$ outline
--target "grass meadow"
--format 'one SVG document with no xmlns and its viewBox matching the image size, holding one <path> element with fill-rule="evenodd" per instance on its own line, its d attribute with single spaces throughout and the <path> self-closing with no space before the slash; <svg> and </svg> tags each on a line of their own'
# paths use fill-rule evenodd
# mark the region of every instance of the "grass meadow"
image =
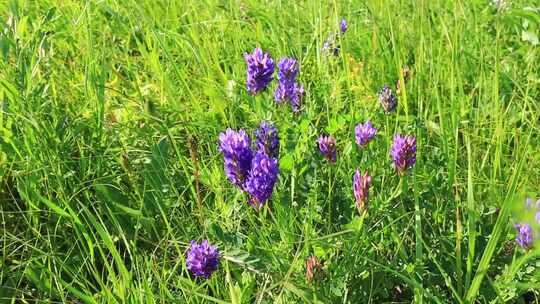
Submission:
<svg viewBox="0 0 540 304">
<path fill-rule="evenodd" d="M 483 0 L 366 0 L 294 1 L 266 0 L 2 0 L 0 4 L 0 303 L 510 303 L 540 303 L 540 227 L 524 200 L 540 198 L 540 2 L 536 0 L 493 1 Z M 228 128 L 252 135 L 262 121 L 273 122 L 279 131 L 279 173 L 270 198 L 259 211 L 248 203 L 249 196 L 229 181 L 224 171 L 224 157 L 219 148 L 219 135 Z M 278 64 L 281 57 L 296 58 L 305 92 L 298 112 L 293 112 L 289 103 L 275 104 Z M 247 92 L 245 54 L 259 47 L 270 54 L 277 68 L 269 88 L 255 95 Z M 208 278 L 194 276 L 185 265 L 190 241 L 207 240 L 220 251 L 219 268 Z M 402 175 L 397 173 L 390 154 L 395 133 L 416 136 L 416 164 Z M 361 213 L 354 203 L 353 175 L 358 167 L 372 176 L 368 202 Z M 355 126 L 368 120 L 379 130 L 374 139 L 362 149 L 355 141 Z M 337 159 L 334 164 L 322 157 L 316 141 L 322 133 L 336 138 Z M 397 110 L 387 113 L 379 103 L 378 91 L 387 84 L 398 98 Z M 531 222 L 533 242 L 527 249 L 517 245 L 515 223 Z M 329 37 L 337 52 L 322 50 Z M 345 18 L 348 30 L 340 34 L 340 19 Z M 314 256 L 316 267 L 305 262 Z"/>
</svg>

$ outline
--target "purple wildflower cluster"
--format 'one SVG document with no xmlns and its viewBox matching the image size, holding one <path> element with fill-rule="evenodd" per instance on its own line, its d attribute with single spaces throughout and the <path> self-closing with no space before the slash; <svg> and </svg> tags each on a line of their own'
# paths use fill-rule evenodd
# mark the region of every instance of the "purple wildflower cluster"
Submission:
<svg viewBox="0 0 540 304">
<path fill-rule="evenodd" d="M 244 56 L 247 66 L 247 89 L 252 95 L 256 95 L 260 92 L 265 90 L 269 84 L 273 79 L 274 67 L 274 63 L 272 59 L 268 53 L 264 53 L 260 48 L 255 48 L 252 54 L 246 53 Z"/>
<path fill-rule="evenodd" d="M 277 103 L 281 103 L 288 100 L 291 104 L 294 113 L 300 112 L 301 101 L 305 93 L 304 86 L 296 81 L 299 71 L 299 66 L 296 60 L 292 58 L 282 57 L 278 64 L 278 84 L 274 93 L 274 98 Z M 243 54 L 247 65 L 247 79 L 246 83 L 248 92 L 255 95 L 265 90 L 273 79 L 274 68 L 274 62 L 269 53 L 265 53 L 259 48 L 255 48 L 254 52 Z"/>
<path fill-rule="evenodd" d="M 409 168 L 413 167 L 416 161 L 416 140 L 415 136 L 395 134 L 394 141 L 390 153 L 397 171 L 402 176 Z M 358 168 L 353 176 L 353 192 L 357 207 L 360 213 L 364 212 L 369 196 L 369 188 L 372 182 L 372 178 L 367 171 L 362 174 Z M 317 141 L 320 154 L 331 163 L 335 163 L 337 159 L 337 154 L 336 141 L 334 137 L 325 135 L 321 135 Z M 364 148 L 376 135 L 378 131 L 369 120 L 364 123 L 358 124 L 355 128 L 355 137 L 359 148 Z"/>
<path fill-rule="evenodd" d="M 226 175 L 230 182 L 250 195 L 249 203 L 258 208 L 262 207 L 271 195 L 279 172 L 277 159 L 279 151 L 279 140 L 277 128 L 272 124 L 262 122 L 259 128 L 255 131 L 256 143 L 256 152 L 252 150 L 250 138 L 244 130 L 236 132 L 229 128 L 219 136 L 219 148 L 224 156 L 224 165 Z"/>
<path fill-rule="evenodd" d="M 295 113 L 299 112 L 302 98 L 304 94 L 304 86 L 296 82 L 296 79 L 299 73 L 299 69 L 298 64 L 296 60 L 292 58 L 282 58 L 278 64 L 279 71 L 278 74 L 278 85 L 276 88 L 274 96 L 276 102 L 281 103 L 288 100 L 291 104 L 292 108 Z"/>
<path fill-rule="evenodd" d="M 534 232 L 532 226 L 528 223 L 519 223 L 514 225 L 515 229 L 517 230 L 516 243 L 521 247 L 526 250 L 532 248 L 534 239 Z M 533 209 L 535 222 L 540 225 L 540 198 L 536 202 L 534 207 L 532 198 L 527 198 L 525 203 L 525 207 L 526 211 L 530 212 L 532 207 Z"/>
<path fill-rule="evenodd" d="M 219 135 L 219 149 L 224 157 L 224 171 L 230 182 L 241 190 L 249 195 L 248 203 L 259 210 L 270 198 L 279 173 L 278 161 L 280 145 L 278 131 L 274 124 L 263 122 L 254 133 L 256 141 L 253 149 L 250 136 L 243 130 L 236 131 L 229 128 Z M 278 62 L 278 84 L 274 93 L 274 98 L 277 103 L 290 102 L 295 113 L 299 111 L 304 93 L 304 86 L 298 83 L 299 65 L 295 59 L 284 57 Z M 246 53 L 244 57 L 247 64 L 247 89 L 252 96 L 266 90 L 273 79 L 274 62 L 268 53 L 264 53 L 259 47 L 250 54 Z M 208 240 L 203 240 L 200 244 L 192 240 L 185 260 L 187 268 L 194 276 L 208 279 L 219 267 L 220 253 L 217 247 L 209 244 Z M 411 135 L 395 134 L 390 152 L 395 168 L 399 175 L 403 175 L 416 164 L 416 138 Z M 367 170 L 363 172 L 357 168 L 352 179 L 352 185 L 355 204 L 360 214 L 366 211 L 369 198 L 369 189 L 372 184 L 372 179 Z M 374 139 L 378 131 L 370 121 L 356 125 L 354 132 L 357 145 L 363 149 Z M 337 162 L 337 152 L 336 139 L 329 135 L 321 135 L 317 140 L 319 152 L 329 163 Z M 524 249 L 531 249 L 535 238 L 533 229 L 529 223 L 519 223 L 514 225 L 517 231 L 516 243 Z M 398 101 L 396 96 L 386 84 L 378 93 L 379 101 L 386 112 L 396 111 Z M 309 283 L 322 271 L 322 265 L 314 255 L 306 259 L 306 278 Z M 331 51 L 337 57 L 340 49 L 332 33 L 324 45 L 324 51 Z M 535 219 L 540 225 L 540 199 L 535 203 Z M 349 29 L 346 20 L 342 19 L 339 26 L 341 36 Z M 532 199 L 526 199 L 526 209 L 532 208 Z M 398 81 L 396 87 L 398 91 L 401 85 Z"/>
<path fill-rule="evenodd" d="M 212 273 L 218 269 L 219 263 L 220 254 L 217 247 L 213 246 L 209 244 L 208 240 L 203 240 L 200 244 L 194 241 L 191 241 L 189 250 L 187 254 L 186 263 L 187 269 L 191 271 L 196 277 L 203 277 L 207 279 L 212 275 Z"/>
</svg>

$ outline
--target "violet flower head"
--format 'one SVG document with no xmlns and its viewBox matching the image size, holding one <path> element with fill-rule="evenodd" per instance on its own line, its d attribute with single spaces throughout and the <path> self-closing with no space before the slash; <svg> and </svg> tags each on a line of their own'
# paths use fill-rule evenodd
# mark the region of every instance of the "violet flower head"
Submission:
<svg viewBox="0 0 540 304">
<path fill-rule="evenodd" d="M 391 89 L 386 85 L 379 91 L 378 96 L 379 100 L 381 104 L 386 112 L 392 112 L 396 110 L 397 104 L 397 99 L 396 95 L 394 95 Z"/>
<path fill-rule="evenodd" d="M 242 189 L 243 189 L 243 184 L 250 170 L 253 154 L 251 147 L 251 140 L 244 130 L 241 130 L 237 132 L 229 128 L 227 130 L 219 135 L 219 150 L 224 154 L 224 163 L 225 173 L 230 182 Z"/>
<path fill-rule="evenodd" d="M 346 20 L 343 18 L 342 17 L 340 24 L 340 29 L 342 34 L 344 34 L 346 32 L 348 27 L 347 24 Z"/>
<path fill-rule="evenodd" d="M 243 55 L 247 64 L 247 89 L 253 96 L 260 92 L 266 89 L 269 84 L 273 79 L 274 67 L 274 63 L 268 52 L 263 54 L 261 48 L 255 48 L 252 54 L 246 53 Z"/>
<path fill-rule="evenodd" d="M 403 174 L 416 163 L 416 139 L 414 136 L 395 134 L 393 144 L 390 153 L 393 159 L 395 167 L 399 174 Z"/>
<path fill-rule="evenodd" d="M 257 150 L 265 152 L 267 155 L 273 158 L 278 158 L 279 150 L 279 140 L 278 131 L 275 125 L 267 122 L 262 122 L 259 128 L 255 131 L 256 143 Z"/>
<path fill-rule="evenodd" d="M 295 93 L 295 83 L 288 82 L 284 82 L 280 81 L 277 86 L 274 93 L 274 99 L 276 103 L 280 104 L 284 102 L 284 101 L 291 100 L 293 97 Z"/>
<path fill-rule="evenodd" d="M 356 141 L 359 147 L 362 148 L 366 146 L 375 136 L 376 135 L 378 130 L 374 128 L 371 122 L 369 121 L 368 121 L 363 124 L 358 124 L 355 128 L 355 133 Z"/>
<path fill-rule="evenodd" d="M 362 214 L 366 207 L 369 195 L 369 188 L 371 184 L 372 179 L 370 175 L 369 175 L 367 171 L 362 175 L 360 171 L 357 169 L 353 177 L 353 191 L 358 211 Z"/>
<path fill-rule="evenodd" d="M 296 112 L 299 111 L 299 106 L 301 98 L 303 94 L 303 86 L 298 84 L 296 81 L 296 79 L 299 73 L 299 69 L 298 64 L 296 60 L 292 58 L 285 58 L 287 57 L 281 59 L 278 65 L 279 70 L 278 75 L 278 86 L 277 86 L 274 94 L 274 98 L 277 103 L 281 103 L 285 101 L 290 101 L 294 111 Z"/>
<path fill-rule="evenodd" d="M 516 224 L 515 227 L 518 233 L 517 237 L 516 238 L 516 243 L 524 249 L 529 249 L 532 247 L 533 239 L 533 232 L 531 226 L 528 224 Z"/>
<path fill-rule="evenodd" d="M 203 277 L 207 279 L 212 275 L 212 273 L 218 269 L 220 255 L 217 247 L 210 245 L 207 240 L 203 240 L 200 245 L 196 241 L 191 241 L 191 245 L 189 250 L 187 254 L 186 263 L 188 269 L 197 277 Z"/>
<path fill-rule="evenodd" d="M 285 58 L 281 58 L 278 64 L 279 71 L 278 74 L 278 80 L 281 82 L 289 82 L 293 83 L 296 79 L 299 73 L 299 67 L 297 62 L 294 58 L 290 58 L 284 57 Z"/>
<path fill-rule="evenodd" d="M 277 160 L 272 158 L 262 151 L 258 151 L 254 157 L 250 173 L 246 181 L 245 188 L 246 192 L 248 192 L 251 197 L 249 203 L 258 209 L 263 206 L 272 194 L 274 185 L 276 183 L 279 170 Z"/>
<path fill-rule="evenodd" d="M 336 162 L 336 153 L 337 155 L 336 146 L 336 140 L 331 136 L 327 136 L 321 135 L 318 140 L 319 151 L 329 162 L 334 163 Z"/>
</svg>

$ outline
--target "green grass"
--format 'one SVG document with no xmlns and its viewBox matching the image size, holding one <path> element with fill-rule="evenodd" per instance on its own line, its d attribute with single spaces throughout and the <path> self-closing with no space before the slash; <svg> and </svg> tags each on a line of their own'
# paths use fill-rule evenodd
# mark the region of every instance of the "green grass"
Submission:
<svg viewBox="0 0 540 304">
<path fill-rule="evenodd" d="M 540 251 L 515 247 L 513 224 L 528 216 L 521 210 L 525 196 L 540 197 L 540 51 L 534 40 L 540 35 L 540 1 L 509 0 L 510 6 L 498 12 L 487 0 L 457 1 L 370 1 L 94 0 L 1 0 L 0 4 L 0 302 L 13 303 L 427 303 L 540 303 Z M 272 120 L 279 128 L 281 142 L 279 179 L 270 202 L 258 213 L 246 203 L 248 198 L 230 184 L 223 173 L 223 158 L 217 148 L 218 135 L 228 127 L 245 129 L 250 135 L 262 120 Z M 275 106 L 272 89 L 255 97 L 246 94 L 244 53 L 258 46 L 270 52 L 275 61 L 284 56 L 296 57 L 302 65 L 299 79 L 307 89 L 301 113 L 294 115 L 289 106 Z M 206 239 L 219 247 L 223 256 L 219 270 L 208 280 L 195 279 L 185 267 L 185 253 L 190 240 Z M 418 142 L 417 162 L 410 175 L 400 178 L 395 172 L 388 152 L 395 132 L 416 135 Z M 368 170 L 373 177 L 368 212 L 360 218 L 354 204 L 351 179 L 355 169 Z M 394 88 L 403 66 L 411 68 L 412 76 L 400 92 L 397 113 L 385 114 L 377 100 L 377 92 L 385 83 Z M 321 133 L 331 134 L 338 140 L 338 161 L 331 166 L 317 153 L 316 140 Z M 370 118 L 380 131 L 375 140 L 361 151 L 354 141 L 354 126 Z M 329 33 L 337 31 L 340 18 L 346 18 L 350 29 L 338 39 L 342 50 L 336 58 L 320 51 Z M 305 280 L 305 259 L 313 254 L 324 263 L 322 278 L 311 283 Z"/>
</svg>

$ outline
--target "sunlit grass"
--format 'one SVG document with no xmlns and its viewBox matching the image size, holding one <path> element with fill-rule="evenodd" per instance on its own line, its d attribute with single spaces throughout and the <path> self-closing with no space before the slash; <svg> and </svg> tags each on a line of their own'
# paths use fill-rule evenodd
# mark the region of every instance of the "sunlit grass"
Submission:
<svg viewBox="0 0 540 304">
<path fill-rule="evenodd" d="M 7 0 L 0 3 L 0 303 L 58 302 L 75 303 L 364 303 L 406 302 L 424 303 L 533 303 L 540 301 L 539 242 L 528 252 L 515 245 L 515 223 L 535 220 L 524 207 L 525 197 L 540 197 L 540 58 L 539 54 L 540 4 L 529 1 L 509 1 L 499 9 L 488 1 L 177 1 L 169 0 L 39 1 Z M 273 121 L 280 131 L 279 177 L 269 203 L 258 212 L 247 203 L 248 197 L 231 184 L 224 175 L 223 156 L 218 150 L 218 135 L 227 128 L 244 129 L 251 137 L 261 121 Z M 295 115 L 288 104 L 277 106 L 274 101 L 275 80 L 267 91 L 253 97 L 246 91 L 244 54 L 259 46 L 274 58 L 293 57 L 301 64 L 298 79 L 307 91 L 300 112 Z M 195 277 L 186 269 L 185 254 L 191 240 L 207 239 L 222 252 L 220 268 L 207 280 Z M 418 147 L 416 164 L 403 176 L 397 174 L 389 154 L 395 133 L 415 135 Z M 365 213 L 359 214 L 352 191 L 353 173 L 367 170 L 373 178 Z M 321 134 L 332 135 L 337 141 L 337 162 L 331 165 L 318 153 L 317 140 Z M 397 110 L 386 114 L 378 100 L 378 91 L 386 84 L 394 90 L 400 81 Z M 354 127 L 369 120 L 379 132 L 362 150 L 355 143 Z M 311 281 L 306 280 L 306 259 L 312 255 L 322 263 L 322 272 Z M 321 50 L 331 34 L 340 48 L 338 57 Z M 347 33 L 338 36 L 341 17 L 348 21 Z M 408 80 L 401 71 L 406 67 L 411 71 Z"/>
</svg>

